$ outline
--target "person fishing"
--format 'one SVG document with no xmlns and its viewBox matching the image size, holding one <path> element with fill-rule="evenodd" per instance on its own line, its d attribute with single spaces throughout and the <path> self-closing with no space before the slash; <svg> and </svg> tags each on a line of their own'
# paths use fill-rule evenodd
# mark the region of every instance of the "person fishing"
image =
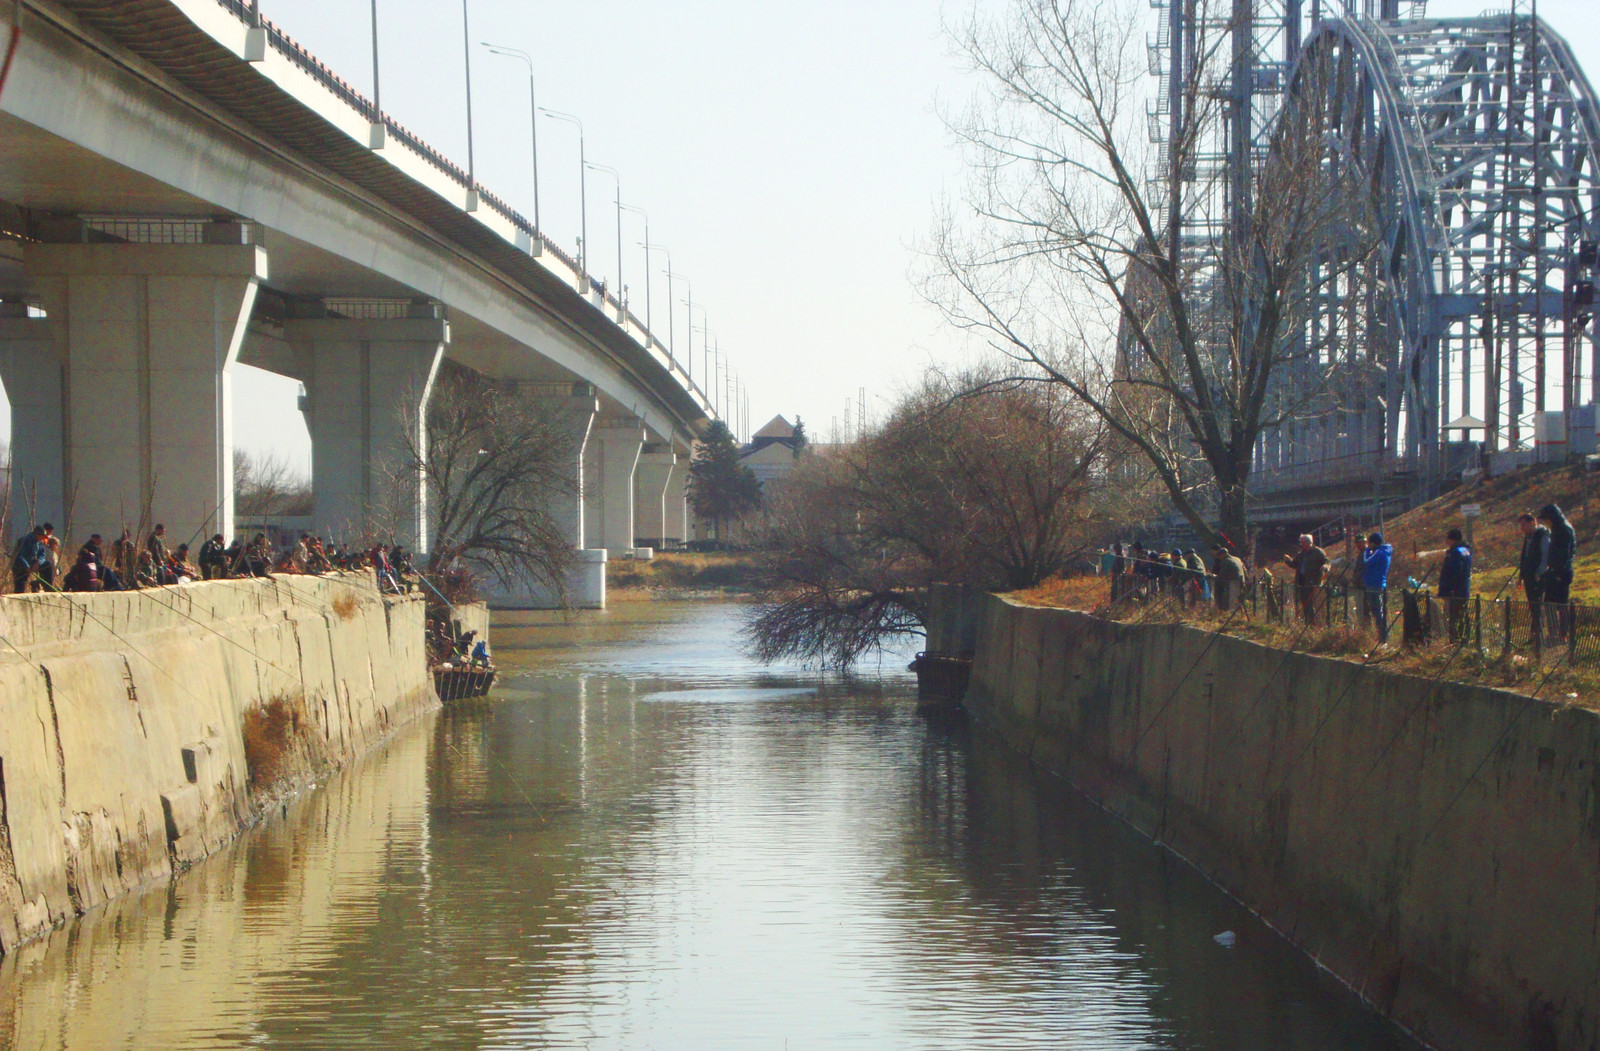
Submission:
<svg viewBox="0 0 1600 1051">
<path fill-rule="evenodd" d="M 1446 535 L 1448 544 L 1439 573 L 1439 596 L 1446 606 L 1446 619 L 1451 642 L 1463 642 L 1468 635 L 1468 601 L 1471 591 L 1473 557 L 1460 528 L 1451 528 Z"/>
</svg>

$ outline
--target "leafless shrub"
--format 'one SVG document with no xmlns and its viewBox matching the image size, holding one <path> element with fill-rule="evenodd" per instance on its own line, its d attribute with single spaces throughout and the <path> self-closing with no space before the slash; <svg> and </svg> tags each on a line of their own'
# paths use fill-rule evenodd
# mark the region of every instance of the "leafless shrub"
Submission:
<svg viewBox="0 0 1600 1051">
<path fill-rule="evenodd" d="M 1032 384 L 1008 384 L 969 374 L 953 382 L 935 376 L 897 408 L 880 429 L 836 454 L 807 456 L 778 492 L 761 537 L 760 574 L 765 600 L 747 626 L 746 637 L 755 655 L 764 660 L 792 658 L 818 664 L 846 666 L 893 638 L 922 634 L 930 586 L 940 582 L 1003 589 L 1030 587 L 1063 570 L 1106 525 L 1128 511 L 1137 486 L 1118 487 L 1124 495 L 1113 504 L 1111 473 L 1115 445 L 1102 423 L 1058 389 Z"/>
<path fill-rule="evenodd" d="M 430 577 L 465 580 L 474 577 L 492 579 L 509 588 L 522 584 L 540 585 L 565 600 L 568 570 L 576 555 L 563 525 L 577 498 L 575 463 L 578 452 L 576 435 L 557 404 L 446 362 L 441 368 L 428 403 L 425 430 L 412 415 L 404 427 L 408 449 L 395 478 L 414 479 L 420 474 L 426 485 L 430 532 L 434 538 L 426 569 Z M 405 510 L 395 509 L 390 518 L 405 521 Z M 395 485 L 394 489 L 415 492 L 415 485 Z"/>
<path fill-rule="evenodd" d="M 274 515 L 295 516 L 312 514 L 313 496 L 310 481 L 280 453 L 255 453 L 235 448 L 233 464 L 236 515 L 246 518 Z"/>
<path fill-rule="evenodd" d="M 331 605 L 332 609 L 341 621 L 347 622 L 354 618 L 359 608 L 359 603 L 353 595 L 346 593 L 341 593 L 334 598 Z"/>
<path fill-rule="evenodd" d="M 303 716 L 304 696 L 281 694 L 269 698 L 262 704 L 245 712 L 243 722 L 243 741 L 249 784 L 257 790 L 270 787 L 286 773 L 296 747 L 296 734 Z"/>
</svg>

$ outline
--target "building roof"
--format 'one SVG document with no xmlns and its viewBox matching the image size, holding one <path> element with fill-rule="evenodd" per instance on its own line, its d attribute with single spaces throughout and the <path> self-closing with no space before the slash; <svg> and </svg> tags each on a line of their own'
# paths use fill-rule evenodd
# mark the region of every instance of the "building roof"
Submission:
<svg viewBox="0 0 1600 1051">
<path fill-rule="evenodd" d="M 752 435 L 752 439 L 766 438 L 784 440 L 794 438 L 794 428 L 782 415 L 778 415 L 764 425 Z"/>
</svg>

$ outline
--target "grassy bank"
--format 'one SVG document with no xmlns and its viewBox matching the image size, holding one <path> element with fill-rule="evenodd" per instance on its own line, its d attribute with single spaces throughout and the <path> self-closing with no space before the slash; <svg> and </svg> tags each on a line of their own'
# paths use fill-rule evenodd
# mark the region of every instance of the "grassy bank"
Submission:
<svg viewBox="0 0 1600 1051">
<path fill-rule="evenodd" d="M 748 594 L 755 590 L 754 555 L 737 552 L 694 553 L 660 552 L 650 561 L 615 560 L 607 562 L 607 588 L 618 600 L 658 598 L 685 598 Z"/>
</svg>

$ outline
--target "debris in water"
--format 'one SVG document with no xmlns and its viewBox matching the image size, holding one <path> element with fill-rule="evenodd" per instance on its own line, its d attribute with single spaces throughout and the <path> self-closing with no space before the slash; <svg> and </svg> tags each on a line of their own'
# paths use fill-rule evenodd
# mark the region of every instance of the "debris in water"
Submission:
<svg viewBox="0 0 1600 1051">
<path fill-rule="evenodd" d="M 1230 930 L 1226 930 L 1214 936 L 1214 941 L 1221 946 L 1225 948 L 1233 948 L 1236 942 L 1236 936 L 1234 932 Z"/>
</svg>

